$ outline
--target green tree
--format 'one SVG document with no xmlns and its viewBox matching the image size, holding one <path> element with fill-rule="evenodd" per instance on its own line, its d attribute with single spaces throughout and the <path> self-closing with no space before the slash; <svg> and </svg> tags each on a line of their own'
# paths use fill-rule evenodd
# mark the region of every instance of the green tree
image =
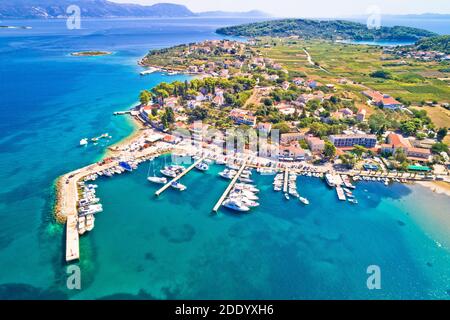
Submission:
<svg viewBox="0 0 450 320">
<path fill-rule="evenodd" d="M 336 147 L 329 141 L 325 141 L 324 149 L 323 154 L 328 158 L 333 158 L 335 156 L 336 152 Z"/>
<path fill-rule="evenodd" d="M 404 150 L 402 149 L 397 149 L 394 155 L 394 159 L 400 163 L 407 162 L 407 156 Z"/>
<path fill-rule="evenodd" d="M 152 96 L 150 92 L 147 90 L 142 90 L 139 97 L 141 105 L 148 105 L 148 104 L 150 101 Z"/>
<path fill-rule="evenodd" d="M 440 153 L 444 151 L 444 152 L 449 153 L 449 148 L 447 144 L 440 142 L 433 144 L 431 150 L 435 153 Z"/>
<path fill-rule="evenodd" d="M 447 136 L 448 130 L 447 128 L 440 128 L 437 132 L 436 138 L 437 136 L 438 141 L 441 141 Z"/>
<path fill-rule="evenodd" d="M 279 122 L 281 123 L 276 123 L 276 124 L 272 126 L 272 130 L 275 129 L 279 130 L 280 134 L 286 133 L 290 132 L 290 128 L 288 124 L 285 122 Z"/>
<path fill-rule="evenodd" d="M 353 149 L 353 153 L 354 153 L 360 158 L 363 156 L 361 155 L 368 153 L 368 149 L 363 146 L 358 145 L 354 145 Z"/>
</svg>

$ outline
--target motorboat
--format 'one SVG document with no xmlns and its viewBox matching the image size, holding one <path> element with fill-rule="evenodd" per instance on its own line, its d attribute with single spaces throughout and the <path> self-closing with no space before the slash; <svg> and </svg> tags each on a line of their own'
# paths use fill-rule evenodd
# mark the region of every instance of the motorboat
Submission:
<svg viewBox="0 0 450 320">
<path fill-rule="evenodd" d="M 290 198 L 288 193 L 285 193 L 284 195 L 286 200 L 289 200 Z"/>
<path fill-rule="evenodd" d="M 164 175 L 168 177 L 175 178 L 177 175 L 177 173 L 173 170 L 168 169 L 170 168 L 164 168 L 166 169 L 161 169 L 160 172 Z"/>
<path fill-rule="evenodd" d="M 254 181 L 248 178 L 243 177 L 239 177 L 239 181 L 242 182 L 249 183 L 253 183 Z"/>
<path fill-rule="evenodd" d="M 163 177 L 152 176 L 154 177 L 149 177 L 146 179 L 150 182 L 156 183 L 159 184 L 166 184 L 167 182 L 167 178 Z"/>
<path fill-rule="evenodd" d="M 301 202 L 306 205 L 309 205 L 310 202 L 309 201 L 307 198 L 303 197 L 300 196 L 299 198 L 300 202 Z"/>
<path fill-rule="evenodd" d="M 79 216 L 78 219 L 78 233 L 81 235 L 83 235 L 86 231 L 85 217 L 83 216 Z"/>
<path fill-rule="evenodd" d="M 233 170 L 229 170 L 227 169 L 223 171 L 218 173 L 222 178 L 229 179 L 231 180 L 236 174 L 237 172 Z"/>
<path fill-rule="evenodd" d="M 233 210 L 242 212 L 246 212 L 250 210 L 250 208 L 242 203 L 242 202 L 238 200 L 233 198 L 230 198 L 226 200 L 221 204 L 225 207 Z"/>
<path fill-rule="evenodd" d="M 82 146 L 86 146 L 88 143 L 88 139 L 86 138 L 82 138 L 84 139 L 81 139 L 79 143 L 81 147 Z"/>
<path fill-rule="evenodd" d="M 247 190 L 250 191 L 254 193 L 258 193 L 260 190 L 254 186 L 249 184 L 241 183 L 236 183 L 235 186 L 236 190 L 237 189 Z"/>
<path fill-rule="evenodd" d="M 209 169 L 209 165 L 208 164 L 204 162 L 202 162 L 198 163 L 195 167 L 197 169 L 201 171 L 207 171 Z"/>
<path fill-rule="evenodd" d="M 257 200 L 260 198 L 256 196 L 256 195 L 251 192 L 244 190 L 238 191 L 234 190 L 232 194 L 238 195 L 242 195 L 242 196 L 246 197 L 251 200 Z"/>
<path fill-rule="evenodd" d="M 93 230 L 94 226 L 95 217 L 91 214 L 92 215 L 87 215 L 86 218 L 86 231 L 90 231 Z"/>
<path fill-rule="evenodd" d="M 175 181 L 171 183 L 171 187 L 178 190 L 183 191 L 187 189 L 188 188 L 184 185 L 178 182 Z"/>
<path fill-rule="evenodd" d="M 245 197 L 235 196 L 231 196 L 230 199 L 235 199 L 242 202 L 245 205 L 249 207 L 255 207 L 259 206 L 259 203 L 244 196 Z"/>
</svg>

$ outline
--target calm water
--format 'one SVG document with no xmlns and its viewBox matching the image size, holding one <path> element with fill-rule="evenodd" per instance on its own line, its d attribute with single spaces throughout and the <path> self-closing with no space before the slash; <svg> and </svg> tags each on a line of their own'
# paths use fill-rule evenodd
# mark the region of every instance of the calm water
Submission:
<svg viewBox="0 0 450 320">
<path fill-rule="evenodd" d="M 97 160 L 106 147 L 129 134 L 133 128 L 126 118 L 112 116 L 113 111 L 126 109 L 135 102 L 139 91 L 159 82 L 185 78 L 155 74 L 141 78 L 136 62 L 149 49 L 219 37 L 212 32 L 219 26 L 244 22 L 237 20 L 182 19 L 178 20 L 82 20 L 82 30 L 66 31 L 64 21 L 17 21 L 15 25 L 31 25 L 33 30 L 0 30 L 0 153 L 2 188 L 0 194 L 0 298 L 15 297 L 51 298 L 99 298 L 103 297 L 148 298 L 447 298 L 450 287 L 450 242 L 446 225 L 449 217 L 435 214 L 449 211 L 450 199 L 418 187 L 410 189 L 400 185 L 387 188 L 379 184 L 360 184 L 356 192 L 360 204 L 356 206 L 338 202 L 334 193 L 318 179 L 300 178 L 298 187 L 313 202 L 307 208 L 293 201 L 286 202 L 271 190 L 271 177 L 257 177 L 261 192 L 261 206 L 248 215 L 238 216 L 225 211 L 216 216 L 210 214 L 212 207 L 227 184 L 215 175 L 220 168 L 214 167 L 207 173 L 192 172 L 182 180 L 190 188 L 182 194 L 170 190 L 157 200 L 152 196 L 156 188 L 145 181 L 149 164 L 144 164 L 135 172 L 110 179 L 99 180 L 99 193 L 105 210 L 97 216 L 95 230 L 81 239 L 82 292 L 65 291 L 64 235 L 62 227 L 53 223 L 51 212 L 53 201 L 53 182 L 60 174 Z M 382 268 L 382 290 L 375 292 L 366 289 L 366 267 L 375 263 Z M 78 148 L 80 138 L 96 136 L 107 131 L 114 139 L 86 148 Z M 94 58 L 71 57 L 69 52 L 92 49 L 113 51 L 114 55 Z M 162 157 L 155 162 L 157 166 L 164 162 Z"/>
</svg>

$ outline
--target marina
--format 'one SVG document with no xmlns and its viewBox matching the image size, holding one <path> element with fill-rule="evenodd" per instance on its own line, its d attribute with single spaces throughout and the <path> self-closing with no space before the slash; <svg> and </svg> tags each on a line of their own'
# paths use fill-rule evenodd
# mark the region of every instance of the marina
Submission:
<svg viewBox="0 0 450 320">
<path fill-rule="evenodd" d="M 171 186 L 177 188 L 181 190 L 182 188 L 180 189 L 180 187 L 176 182 L 189 172 L 205 159 L 204 156 L 196 161 L 190 166 L 175 177 L 161 188 L 155 192 L 155 195 L 158 196 L 160 195 Z"/>
</svg>

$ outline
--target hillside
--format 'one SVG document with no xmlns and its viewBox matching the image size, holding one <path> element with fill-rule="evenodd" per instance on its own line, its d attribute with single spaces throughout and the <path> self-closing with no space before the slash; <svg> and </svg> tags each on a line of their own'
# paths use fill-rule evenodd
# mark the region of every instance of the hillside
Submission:
<svg viewBox="0 0 450 320">
<path fill-rule="evenodd" d="M 13 1 L 0 1 L 0 18 L 4 19 L 23 18 L 59 18 L 67 16 L 66 10 L 71 5 L 75 5 L 80 6 L 82 17 L 185 17 L 196 16 L 187 7 L 180 5 L 165 3 L 156 4 L 151 6 L 145 6 L 133 4 L 121 4 L 112 2 L 105 0 L 17 0 Z"/>
<path fill-rule="evenodd" d="M 397 26 L 393 27 L 382 27 L 378 30 L 374 29 L 368 29 L 366 25 L 354 22 L 339 20 L 327 20 L 289 19 L 277 20 L 247 24 L 217 29 L 217 33 L 225 35 L 254 37 L 265 36 L 281 37 L 290 36 L 299 36 L 306 39 L 323 39 L 374 40 L 378 39 L 389 40 L 410 40 L 415 41 L 425 37 L 435 36 L 437 34 L 425 30 L 408 27 Z"/>
<path fill-rule="evenodd" d="M 443 52 L 447 54 L 450 54 L 450 35 L 446 35 L 442 36 L 438 36 L 422 39 L 418 41 L 415 45 L 417 50 L 432 51 L 436 51 Z"/>
</svg>

